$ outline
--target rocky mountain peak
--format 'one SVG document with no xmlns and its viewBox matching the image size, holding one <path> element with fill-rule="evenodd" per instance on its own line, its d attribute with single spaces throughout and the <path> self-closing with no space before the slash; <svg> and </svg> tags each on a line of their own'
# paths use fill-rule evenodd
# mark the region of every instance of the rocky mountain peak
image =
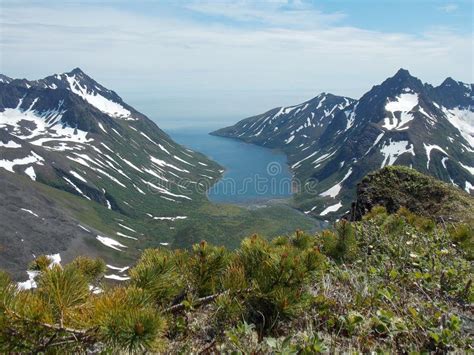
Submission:
<svg viewBox="0 0 474 355">
<path fill-rule="evenodd" d="M 405 79 L 408 78 L 413 78 L 413 77 L 407 69 L 401 68 L 400 68 L 393 77 L 396 78 L 401 78 Z"/>
<path fill-rule="evenodd" d="M 82 85 L 87 85 L 91 87 L 87 89 L 92 91 L 95 90 L 110 92 L 110 90 L 106 88 L 96 81 L 93 78 L 77 67 L 69 72 L 64 73 L 60 75 L 61 80 L 66 82 L 70 87 L 74 83 Z"/>
<path fill-rule="evenodd" d="M 67 74 L 78 75 L 86 75 L 86 76 L 88 75 L 84 73 L 81 68 L 77 67 L 73 69 Z"/>
<path fill-rule="evenodd" d="M 392 76 L 373 88 L 356 101 L 341 97 L 339 103 L 333 101 L 328 94 L 321 94 L 311 101 L 315 115 L 322 112 L 321 119 L 315 121 L 315 127 L 305 127 L 304 122 L 310 113 L 302 110 L 302 120 L 296 123 L 292 116 L 287 125 L 282 119 L 270 126 L 265 114 L 246 119 L 231 127 L 219 130 L 215 134 L 232 137 L 258 144 L 281 149 L 287 153 L 290 166 L 300 180 L 310 178 L 318 181 L 316 193 L 298 195 L 299 206 L 305 213 L 320 216 L 335 216 L 348 208 L 357 182 L 369 172 L 389 165 L 404 165 L 436 177 L 460 188 L 468 193 L 474 193 L 474 129 L 472 124 L 473 110 L 472 85 L 461 83 L 448 78 L 443 85 L 435 88 L 413 76 L 405 69 L 400 69 Z M 298 114 L 296 108 L 301 106 L 291 106 L 288 115 Z"/>
<path fill-rule="evenodd" d="M 437 103 L 449 108 L 453 108 L 457 107 L 462 108 L 468 108 L 474 105 L 474 98 L 472 94 L 473 90 L 473 85 L 457 81 L 450 77 L 448 77 L 437 87 L 429 87 L 430 93 L 433 97 Z"/>
<path fill-rule="evenodd" d="M 453 85 L 457 86 L 458 84 L 457 80 L 456 82 L 452 77 L 447 77 L 442 83 L 440 86 L 444 87 Z"/>
<path fill-rule="evenodd" d="M 408 88 L 416 92 L 420 92 L 423 91 L 423 83 L 417 78 L 411 75 L 408 70 L 404 69 L 399 69 L 395 75 L 389 78 L 383 82 L 381 86 L 386 89 L 390 89 L 398 91 L 401 91 Z"/>
<path fill-rule="evenodd" d="M 1 74 L 0 75 L 0 83 L 8 83 L 12 81 L 13 79 L 5 75 Z"/>
</svg>

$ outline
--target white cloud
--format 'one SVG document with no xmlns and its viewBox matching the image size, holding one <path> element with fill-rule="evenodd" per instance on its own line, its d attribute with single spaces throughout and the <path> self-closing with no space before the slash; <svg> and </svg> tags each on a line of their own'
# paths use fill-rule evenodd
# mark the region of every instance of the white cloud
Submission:
<svg viewBox="0 0 474 355">
<path fill-rule="evenodd" d="M 158 13 L 141 14 L 108 6 L 83 5 L 33 6 L 5 6 L 0 15 L 0 34 L 1 70 L 10 76 L 37 78 L 79 66 L 105 85 L 117 91 L 126 100 L 151 116 L 179 118 L 190 117 L 207 118 L 228 116 L 235 119 L 254 114 L 275 106 L 302 101 L 324 91 L 356 97 L 393 73 L 400 67 L 405 67 L 425 81 L 437 83 L 449 76 L 465 81 L 472 80 L 472 34 L 464 35 L 443 31 L 425 33 L 417 35 L 402 33 L 385 33 L 344 26 L 329 15 L 313 12 L 305 7 L 296 8 L 305 26 L 294 25 L 276 10 L 266 12 L 254 5 L 238 10 L 226 10 L 224 6 L 211 9 L 201 2 L 199 11 L 194 3 L 194 10 L 203 13 L 211 11 L 246 22 L 257 18 L 261 26 L 236 26 L 225 21 L 199 22 L 180 15 L 171 16 Z M 309 25 L 312 17 L 318 20 Z"/>
<path fill-rule="evenodd" d="M 315 28 L 325 26 L 339 22 L 345 18 L 345 14 L 339 12 L 333 13 L 324 13 L 318 10 L 310 3 L 299 1 L 277 0 L 256 1 L 252 0 L 223 0 L 219 1 L 205 0 L 195 0 L 188 4 L 186 8 L 208 15 L 218 16 L 239 22 L 257 24 L 275 27 L 286 28 L 290 27 L 301 28 Z"/>
<path fill-rule="evenodd" d="M 449 4 L 448 4 L 438 7 L 438 9 L 447 13 L 451 13 L 457 11 L 459 7 L 457 6 L 459 5 L 451 3 Z"/>
</svg>

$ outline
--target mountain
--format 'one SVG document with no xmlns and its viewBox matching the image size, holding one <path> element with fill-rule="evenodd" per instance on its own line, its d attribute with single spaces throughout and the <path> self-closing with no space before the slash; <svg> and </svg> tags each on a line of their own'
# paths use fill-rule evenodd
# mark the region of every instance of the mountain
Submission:
<svg viewBox="0 0 474 355">
<path fill-rule="evenodd" d="M 77 68 L 70 72 L 35 81 L 20 80 L 16 79 L 0 84 L 0 111 L 1 167 L 8 171 L 26 175 L 35 181 L 41 182 L 97 202 L 110 209 L 134 216 L 151 213 L 154 206 L 144 202 L 140 196 L 153 195 L 160 206 L 167 205 L 170 211 L 179 212 L 181 202 L 201 199 L 203 195 L 196 192 L 195 184 L 208 185 L 220 176 L 219 167 L 201 155 L 177 144 L 148 118 L 128 105 L 114 92 L 107 89 Z"/>
<path fill-rule="evenodd" d="M 123 102 L 115 92 L 107 89 L 77 68 L 69 73 L 51 76 L 37 81 L 12 80 L 0 85 L 0 122 L 3 160 L 0 166 L 9 171 L 28 175 L 33 180 L 45 183 L 95 201 L 113 210 L 117 210 L 130 214 L 147 214 L 146 207 L 131 207 L 137 199 L 137 194 L 144 195 L 153 193 L 172 209 L 184 201 L 192 201 L 195 194 L 192 184 L 207 184 L 220 176 L 218 166 L 199 154 L 191 151 L 175 143 L 148 118 Z"/>
<path fill-rule="evenodd" d="M 322 93 L 316 97 L 299 105 L 275 108 L 262 114 L 244 119 L 233 126 L 221 129 L 210 134 L 231 137 L 235 137 L 248 142 L 253 143 L 271 148 L 277 148 L 285 146 L 285 151 L 297 153 L 297 148 L 309 147 L 313 139 L 319 139 L 333 119 L 340 111 L 352 104 L 355 100 L 345 97 L 336 96 L 331 94 Z"/>
<path fill-rule="evenodd" d="M 0 83 L 8 83 L 13 80 L 13 79 L 5 75 L 1 74 L 0 75 Z"/>
<path fill-rule="evenodd" d="M 284 234 L 299 227 L 313 229 L 318 223 L 283 205 L 254 211 L 232 206 L 214 205 L 208 201 L 206 192 L 222 175 L 222 167 L 201 154 L 190 150 L 176 143 L 151 120 L 123 101 L 118 94 L 95 81 L 77 67 L 71 72 L 49 76 L 41 80 L 12 79 L 4 75 L 0 76 L 0 226 L 0 268 L 5 268 L 19 278 L 35 255 L 59 255 L 66 262 L 80 254 L 101 256 L 113 267 L 123 268 L 131 265 L 145 247 L 187 247 L 204 239 L 231 247 L 237 247 L 244 236 L 255 232 L 270 235 Z M 126 276 L 117 276 L 111 276 L 120 279 Z M 293 215 L 294 221 L 287 221 Z"/>
<path fill-rule="evenodd" d="M 405 165 L 453 184 L 470 193 L 474 192 L 474 110 L 473 85 L 461 83 L 449 78 L 437 87 L 425 84 L 402 68 L 394 76 L 375 86 L 358 100 L 349 99 L 323 93 L 309 102 L 325 105 L 326 98 L 339 99 L 327 104 L 327 108 L 318 111 L 314 106 L 301 116 L 292 107 L 304 107 L 306 103 L 288 108 L 274 109 L 265 114 L 248 118 L 231 127 L 225 128 L 212 133 L 218 135 L 236 138 L 253 143 L 283 150 L 287 155 L 299 186 L 295 200 L 298 207 L 310 215 L 332 219 L 348 211 L 355 192 L 356 183 L 370 172 L 388 165 Z M 284 131 L 274 123 L 280 122 L 280 111 L 286 113 Z M 315 127 L 301 124 L 305 120 L 318 122 Z M 263 128 L 262 132 L 248 131 L 255 126 Z"/>
<path fill-rule="evenodd" d="M 152 221 L 156 218 L 175 218 L 183 215 L 183 205 L 195 205 L 206 199 L 205 194 L 198 192 L 197 185 L 203 187 L 212 185 L 221 174 L 220 167 L 202 155 L 177 144 L 147 117 L 125 103 L 115 92 L 104 87 L 77 68 L 68 73 L 50 76 L 40 80 L 12 79 L 2 75 L 0 85 L 0 164 L 3 182 L 12 184 L 12 178 L 5 175 L 5 171 L 29 177 L 33 181 L 64 191 L 100 205 L 103 209 L 118 213 L 114 218 L 133 220 Z M 104 229 L 107 236 L 94 235 L 96 243 L 117 252 L 126 248 L 140 238 L 140 232 L 132 225 L 115 221 L 113 230 Z M 60 248 L 63 246 L 50 242 L 56 235 L 53 228 L 46 229 L 44 233 L 39 228 L 33 235 L 49 233 L 40 238 L 42 247 L 34 248 L 29 252 L 36 254 L 47 251 L 45 246 Z M 17 223 L 3 219 L 2 224 L 11 228 L 3 237 L 2 243 L 18 234 Z M 41 203 L 31 206 L 16 206 L 32 211 L 33 216 L 51 212 Z M 95 225 L 75 223 L 75 234 L 80 235 Z M 32 217 L 19 214 L 20 220 Z M 23 185 L 17 191 L 25 191 Z M 66 227 L 62 222 L 60 228 Z"/>
</svg>

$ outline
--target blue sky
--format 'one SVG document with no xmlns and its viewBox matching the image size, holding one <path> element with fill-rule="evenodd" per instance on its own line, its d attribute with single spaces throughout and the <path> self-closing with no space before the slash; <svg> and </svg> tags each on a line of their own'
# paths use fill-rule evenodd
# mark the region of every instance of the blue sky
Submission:
<svg viewBox="0 0 474 355">
<path fill-rule="evenodd" d="M 437 85 L 447 76 L 467 82 L 473 82 L 473 1 L 401 0 L 396 1 L 370 0 L 326 0 L 322 1 L 284 0 L 253 1 L 247 0 L 131 1 L 3 0 L 0 5 L 0 71 L 8 76 L 36 79 L 53 73 L 67 71 L 78 66 L 104 85 L 116 91 L 128 102 L 166 128 L 193 125 L 220 127 L 276 106 L 294 104 L 308 99 L 324 91 L 356 98 L 403 66 L 422 80 Z"/>
</svg>

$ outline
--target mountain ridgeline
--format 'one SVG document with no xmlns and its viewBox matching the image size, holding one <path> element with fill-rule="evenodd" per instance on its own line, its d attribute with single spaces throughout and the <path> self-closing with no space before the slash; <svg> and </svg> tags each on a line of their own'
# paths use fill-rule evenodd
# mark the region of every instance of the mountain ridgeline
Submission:
<svg viewBox="0 0 474 355">
<path fill-rule="evenodd" d="M 129 205 L 136 200 L 136 193 L 146 196 L 148 190 L 153 190 L 161 201 L 172 207 L 183 201 L 193 200 L 196 189 L 178 185 L 188 183 L 195 184 L 199 181 L 214 180 L 220 176 L 218 166 L 200 154 L 191 151 L 173 142 L 170 137 L 145 116 L 123 102 L 117 94 L 94 81 L 78 68 L 68 73 L 52 76 L 37 81 L 11 80 L 0 86 L 0 95 L 2 156 L 12 163 L 5 163 L 1 166 L 9 171 L 26 174 L 33 180 L 39 181 L 98 202 L 111 209 L 133 214 L 151 212 L 144 203 L 141 212 Z M 149 182 L 150 178 L 156 179 L 155 185 Z"/>
<path fill-rule="evenodd" d="M 0 267 L 11 271 L 15 278 L 24 278 L 26 266 L 37 254 L 58 255 L 66 262 L 81 254 L 99 256 L 106 260 L 115 279 L 127 279 L 124 271 L 146 247 L 188 247 L 203 239 L 235 248 L 246 235 L 256 232 L 272 235 L 289 232 L 299 227 L 313 228 L 318 223 L 294 211 L 294 223 L 281 218 L 291 208 L 281 206 L 255 212 L 231 206 L 215 206 L 208 201 L 206 192 L 222 174 L 222 167 L 202 155 L 176 143 L 151 120 L 123 101 L 119 96 L 76 68 L 70 72 L 49 76 L 41 80 L 12 79 L 4 75 L 0 76 L 0 184 L 2 188 L 0 208 Z"/>
<path fill-rule="evenodd" d="M 221 175 L 220 167 L 202 155 L 177 144 L 151 120 L 125 103 L 115 92 L 104 87 L 77 68 L 70 72 L 34 81 L 12 79 L 5 76 L 0 77 L 0 170 L 3 185 L 10 191 L 2 197 L 2 223 L 5 227 L 1 243 L 10 263 L 31 259 L 31 254 L 64 250 L 73 240 L 80 251 L 94 254 L 103 247 L 113 252 L 123 251 L 142 237 L 136 226 L 138 220 L 147 223 L 163 219 L 186 218 L 184 204 L 194 206 L 207 200 L 202 191 Z M 115 226 L 96 231 L 92 212 L 97 209 L 114 221 Z M 58 213 L 52 220 L 46 218 L 53 209 L 70 210 L 72 206 L 77 218 L 70 223 Z M 54 206 L 66 199 L 68 206 Z M 96 203 L 81 207 L 85 200 Z M 28 184 L 27 180 L 43 184 Z M 17 219 L 25 221 L 18 226 Z M 83 236 L 86 242 L 78 243 Z M 55 190 L 45 190 L 47 185 Z M 13 178 L 9 173 L 14 173 L 18 176 Z M 76 200 L 71 194 L 81 198 Z"/>
<path fill-rule="evenodd" d="M 415 78 L 406 70 L 400 69 L 394 76 L 375 86 L 358 100 L 322 93 L 313 99 L 298 105 L 273 109 L 265 113 L 242 120 L 233 126 L 221 129 L 211 134 L 240 139 L 244 141 L 285 151 L 296 178 L 301 182 L 295 198 L 297 206 L 306 213 L 322 218 L 335 219 L 347 212 L 354 197 L 356 184 L 370 172 L 389 165 L 405 165 L 450 183 L 472 194 L 474 190 L 474 109 L 473 84 L 467 84 L 448 78 L 440 86 L 434 87 Z M 308 181 L 314 181 L 311 190 L 305 189 Z"/>
<path fill-rule="evenodd" d="M 402 70 L 358 100 L 324 94 L 300 105 L 275 109 L 214 133 L 285 150 L 300 181 L 318 180 L 312 191 L 299 190 L 296 200 L 306 214 L 327 218 L 341 217 L 344 211 L 351 211 L 327 230 L 309 231 L 318 221 L 285 205 L 250 209 L 208 202 L 205 191 L 222 175 L 222 168 L 202 155 L 179 145 L 145 116 L 128 105 L 117 95 L 78 70 L 33 81 L 0 77 L 0 353 L 271 353 L 306 354 L 346 352 L 435 353 L 470 352 L 474 331 L 472 316 L 474 243 L 473 150 L 473 86 L 447 79 L 439 88 L 424 84 Z M 18 282 L 27 269 L 29 280 Z"/>
</svg>

